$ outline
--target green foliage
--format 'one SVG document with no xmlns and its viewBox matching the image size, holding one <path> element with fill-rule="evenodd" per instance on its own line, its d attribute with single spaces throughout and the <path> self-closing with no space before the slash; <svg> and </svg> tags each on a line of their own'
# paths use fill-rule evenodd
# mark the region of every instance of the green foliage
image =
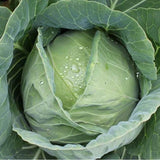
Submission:
<svg viewBox="0 0 160 160">
<path fill-rule="evenodd" d="M 159 139 L 160 135 L 159 125 L 160 121 L 160 86 L 160 46 L 160 23 L 159 19 L 160 11 L 160 2 L 156 0 L 54 0 L 12 0 L 7 7 L 0 7 L 0 102 L 0 159 L 99 159 L 156 159 L 160 158 L 160 153 L 159 149 L 160 145 Z"/>
</svg>

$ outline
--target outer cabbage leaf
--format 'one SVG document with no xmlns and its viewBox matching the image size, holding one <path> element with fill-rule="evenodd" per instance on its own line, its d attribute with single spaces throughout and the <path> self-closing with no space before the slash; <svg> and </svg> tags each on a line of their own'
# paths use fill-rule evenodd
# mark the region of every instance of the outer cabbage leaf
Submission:
<svg viewBox="0 0 160 160">
<path fill-rule="evenodd" d="M 160 133 L 159 129 L 160 121 L 160 109 L 157 110 L 157 111 L 146 124 L 141 132 L 137 138 L 128 146 L 127 147 L 127 153 L 131 155 L 132 156 L 137 156 L 141 158 L 142 159 L 159 159 L 160 155 L 160 151 L 156 148 L 159 148 L 160 146 L 159 140 L 160 138 Z"/>
<path fill-rule="evenodd" d="M 156 18 L 160 15 L 160 9 L 144 8 L 137 8 L 139 9 L 134 9 L 128 12 L 127 14 L 128 14 L 136 20 L 142 27 L 145 31 L 147 35 L 152 42 L 155 48 L 156 52 L 155 54 L 156 58 L 156 63 L 158 70 L 159 73 L 160 69 L 160 20 Z"/>
<path fill-rule="evenodd" d="M 5 7 L 1 7 L 0 5 L 0 21 L 1 19 L 0 27 L 0 37 L 1 37 L 3 33 L 7 22 L 10 15 L 11 15 L 11 11 Z"/>
<path fill-rule="evenodd" d="M 11 126 L 11 114 L 9 110 L 9 106 L 7 94 L 7 90 L 6 75 L 4 76 L 1 75 L 0 78 L 0 88 L 1 92 L 0 99 L 0 145 L 4 143 L 5 140 L 10 132 Z M 11 13 L 8 9 L 4 7 L 0 7 L 0 21 L 1 19 L 0 28 L 0 37 L 1 37 L 3 33 L 9 17 L 10 17 Z M 1 67 L 0 69 L 1 71 Z"/>
<path fill-rule="evenodd" d="M 158 148 L 160 147 L 160 140 L 159 142 L 160 136 L 160 128 L 159 130 L 160 122 L 160 109 L 157 110 L 157 111 L 145 125 L 143 129 L 139 135 L 131 144 L 127 146 L 127 153 L 128 153 L 132 156 L 137 156 L 142 159 L 159 159 L 160 156 L 160 152 Z M 153 92 L 159 88 L 160 88 L 160 75 L 158 75 L 158 80 L 152 82 L 153 86 L 153 87 L 151 92 Z"/>
<path fill-rule="evenodd" d="M 42 0 L 38 1 L 36 0 L 30 1 L 26 0 L 22 0 L 18 6 L 14 11 L 10 17 L 6 26 L 6 28 L 0 40 L 0 57 L 1 55 L 0 62 L 0 66 L 1 70 L 0 71 L 0 75 L 4 75 L 6 71 L 9 67 L 13 56 L 13 43 L 19 39 L 23 36 L 24 32 L 27 28 L 31 20 L 45 8 L 48 3 L 48 1 L 44 1 Z M 31 14 L 28 14 L 29 13 Z"/>
<path fill-rule="evenodd" d="M 108 6 L 116 10 L 121 10 L 119 11 L 127 12 L 133 9 L 140 8 L 140 7 L 147 8 L 160 8 L 160 1 L 154 0 L 133 0 L 135 1 L 131 0 L 107 0 L 107 2 Z"/>
<path fill-rule="evenodd" d="M 19 5 L 11 15 L 12 16 L 8 16 L 10 15 L 8 9 L 1 8 L 0 14 L 5 13 L 4 18 L 1 25 L 3 30 L 4 30 L 3 34 L 0 40 L 0 94 L 1 92 L 0 101 L 0 145 L 3 144 L 3 143 L 8 136 L 10 132 L 11 124 L 11 116 L 9 108 L 8 94 L 8 90 L 7 77 L 6 72 L 10 65 L 12 60 L 13 54 L 13 45 L 14 41 L 18 40 L 22 35 L 23 37 L 24 30 L 26 30 L 29 23 L 47 4 L 47 1 L 39 1 L 33 0 L 35 1 L 22 0 Z M 6 24 L 5 31 L 4 29 L 5 23 Z M 7 17 L 9 17 L 8 21 L 7 22 Z M 2 31 L 1 29 L 1 33 L 2 35 Z"/>
<path fill-rule="evenodd" d="M 43 160 L 50 159 L 54 159 L 54 157 L 49 156 L 49 155 L 39 148 L 40 147 L 35 146 L 23 141 L 15 132 L 12 132 L 12 133 L 5 142 L 0 148 L 0 158 L 3 159 L 45 159 Z"/>
<path fill-rule="evenodd" d="M 0 148 L 0 158 L 2 159 L 6 158 L 5 159 L 11 158 L 9 159 L 13 159 L 15 154 L 20 150 L 21 150 L 21 148 L 24 144 L 24 143 L 20 137 L 14 132 L 12 132 L 9 136 L 5 142 Z"/>
<path fill-rule="evenodd" d="M 0 89 L 1 93 L 0 98 L 0 145 L 2 145 L 10 133 L 11 129 L 11 114 L 9 108 L 8 93 L 7 86 L 8 86 L 7 82 L 7 78 L 5 74 L 4 76 L 0 76 Z"/>
<path fill-rule="evenodd" d="M 110 10 L 107 6 L 100 3 L 94 2 L 89 2 L 81 0 L 74 1 L 71 0 L 67 1 L 60 1 L 51 5 L 45 9 L 43 13 L 38 19 L 39 23 L 57 28 L 78 29 L 89 29 L 96 26 L 102 27 L 114 35 L 122 40 L 125 46 L 132 57 L 133 60 L 142 74 L 149 79 L 156 79 L 156 70 L 154 64 L 154 50 L 151 43 L 146 37 L 145 33 L 135 20 L 126 15 L 121 12 Z"/>
<path fill-rule="evenodd" d="M 159 36 L 160 30 L 160 20 L 156 18 L 158 17 L 160 13 L 160 9 L 146 8 L 137 8 L 139 9 L 134 9 L 128 12 L 127 14 L 134 18 L 142 27 L 145 31 L 147 35 L 152 41 L 155 45 L 156 44 L 160 45 L 160 34 Z"/>
</svg>

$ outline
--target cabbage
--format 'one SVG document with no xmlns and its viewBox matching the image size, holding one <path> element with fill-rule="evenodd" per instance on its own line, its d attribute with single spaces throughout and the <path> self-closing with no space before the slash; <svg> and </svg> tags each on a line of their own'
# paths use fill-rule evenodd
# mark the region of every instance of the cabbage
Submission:
<svg viewBox="0 0 160 160">
<path fill-rule="evenodd" d="M 50 87 L 48 84 L 48 78 L 45 72 L 42 68 L 43 64 L 37 51 L 33 50 L 29 56 L 25 65 L 22 80 L 22 90 L 24 109 L 26 117 L 33 130 L 53 142 L 66 143 L 81 143 L 88 142 L 101 133 L 106 133 L 111 126 L 116 124 L 121 121 L 128 119 L 138 100 L 139 89 L 136 75 L 134 65 L 125 49 L 119 43 L 113 41 L 102 32 L 98 31 L 95 34 L 90 31 L 70 31 L 62 34 L 56 37 L 50 44 L 46 46 L 46 53 L 50 62 L 49 64 L 54 73 L 53 85 L 54 95 L 51 92 Z M 69 116 L 65 118 L 61 112 L 65 112 Z"/>
<path fill-rule="evenodd" d="M 160 102 L 160 63 L 159 59 L 160 55 L 160 45 L 159 30 L 160 22 L 158 18 L 160 14 L 160 2 L 156 0 L 137 0 L 132 2 L 129 0 L 124 1 L 120 0 L 46 0 L 14 0 L 16 1 L 0 2 L 0 13 L 0 113 L 0 159 L 7 159 L 99 159 L 160 159 L 160 153 L 159 149 L 160 145 L 159 139 L 160 135 L 159 127 L 160 119 L 160 114 L 159 110 Z"/>
</svg>

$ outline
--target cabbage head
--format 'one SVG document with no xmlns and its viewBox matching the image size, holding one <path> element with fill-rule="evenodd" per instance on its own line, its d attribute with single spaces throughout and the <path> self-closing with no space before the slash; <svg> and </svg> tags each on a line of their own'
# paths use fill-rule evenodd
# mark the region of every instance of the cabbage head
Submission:
<svg viewBox="0 0 160 160">
<path fill-rule="evenodd" d="M 48 83 L 48 78 L 46 74 L 41 68 L 42 62 L 38 53 L 34 49 L 27 59 L 22 78 L 22 91 L 25 115 L 29 123 L 34 131 L 48 138 L 50 141 L 62 143 L 83 143 L 88 142 L 100 133 L 106 133 L 111 126 L 116 124 L 121 121 L 128 119 L 138 100 L 139 89 L 134 64 L 126 51 L 122 45 L 111 39 L 101 31 L 92 31 L 69 31 L 57 36 L 51 43 L 46 46 L 46 53 L 49 58 L 49 62 L 54 74 L 53 84 L 55 97 L 54 98 Z M 65 118 L 61 113 L 61 112 L 67 114 Z"/>
</svg>

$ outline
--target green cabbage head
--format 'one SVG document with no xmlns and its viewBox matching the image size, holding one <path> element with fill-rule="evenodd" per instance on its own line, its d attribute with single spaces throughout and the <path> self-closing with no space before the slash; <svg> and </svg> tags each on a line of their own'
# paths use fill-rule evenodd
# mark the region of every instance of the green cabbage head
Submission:
<svg viewBox="0 0 160 160">
<path fill-rule="evenodd" d="M 33 49 L 27 60 L 23 73 L 22 80 L 22 90 L 25 115 L 32 129 L 50 140 L 50 141 L 60 143 L 85 143 L 102 133 L 106 133 L 110 127 L 121 121 L 128 120 L 128 119 L 138 100 L 139 90 L 134 64 L 123 46 L 106 35 L 102 31 L 88 30 L 86 31 L 68 31 L 59 35 L 45 48 L 47 56 L 49 60 L 49 68 L 54 72 L 54 77 L 48 77 L 47 71 L 43 71 L 43 62 L 37 51 Z M 49 81 L 53 81 L 53 87 Z"/>
</svg>

